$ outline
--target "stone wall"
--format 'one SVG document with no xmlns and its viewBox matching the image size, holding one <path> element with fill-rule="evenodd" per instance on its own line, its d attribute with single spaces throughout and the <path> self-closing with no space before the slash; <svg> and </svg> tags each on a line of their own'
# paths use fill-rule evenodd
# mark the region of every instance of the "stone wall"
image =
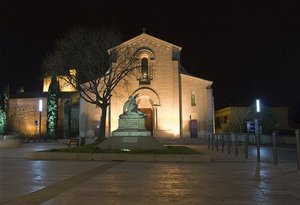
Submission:
<svg viewBox="0 0 300 205">
<path fill-rule="evenodd" d="M 8 112 L 8 125 L 10 132 L 19 133 L 27 137 L 33 137 L 39 135 L 39 125 L 36 124 L 35 121 L 39 123 L 39 118 L 40 114 L 38 110 L 38 104 L 40 99 L 44 100 L 43 101 L 43 107 L 41 115 L 41 135 L 46 135 L 47 107 L 47 100 L 44 96 L 44 98 L 21 98 L 9 99 Z M 59 121 L 58 123 L 59 131 L 58 135 L 61 136 L 63 116 L 63 112 L 61 100 L 59 98 Z"/>
</svg>

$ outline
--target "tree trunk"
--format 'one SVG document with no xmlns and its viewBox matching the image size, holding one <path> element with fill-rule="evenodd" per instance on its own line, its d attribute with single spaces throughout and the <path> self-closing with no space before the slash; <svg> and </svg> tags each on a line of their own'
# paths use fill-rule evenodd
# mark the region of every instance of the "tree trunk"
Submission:
<svg viewBox="0 0 300 205">
<path fill-rule="evenodd" d="M 108 103 L 103 103 L 101 108 L 102 112 L 100 119 L 100 125 L 99 136 L 97 138 L 96 143 L 100 143 L 105 140 L 105 136 L 106 124 L 106 117 L 107 113 Z"/>
</svg>

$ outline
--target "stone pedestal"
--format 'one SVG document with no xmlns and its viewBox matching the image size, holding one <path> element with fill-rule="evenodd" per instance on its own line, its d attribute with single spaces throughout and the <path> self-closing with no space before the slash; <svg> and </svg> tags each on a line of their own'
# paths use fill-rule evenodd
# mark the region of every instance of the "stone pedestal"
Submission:
<svg viewBox="0 0 300 205">
<path fill-rule="evenodd" d="M 135 98 L 137 95 L 134 97 L 130 96 L 128 101 L 124 105 L 124 112 L 119 117 L 119 125 L 118 129 L 112 132 L 112 136 L 101 143 L 97 147 L 101 149 L 146 149 L 150 150 L 157 149 L 167 149 L 152 137 L 151 136 L 151 132 L 145 128 L 146 115 L 138 109 L 136 103 Z"/>
<path fill-rule="evenodd" d="M 152 137 L 146 136 L 134 136 L 136 137 L 130 136 L 123 136 L 125 137 L 119 136 L 112 136 L 101 143 L 97 146 L 98 148 L 103 149 L 116 149 L 123 150 L 121 149 L 138 150 L 150 150 L 165 149 L 167 148 L 157 141 Z"/>
<path fill-rule="evenodd" d="M 119 128 L 116 130 L 112 132 L 112 136 L 122 136 L 120 137 L 127 136 L 140 136 L 138 137 L 147 136 L 151 136 L 151 132 L 145 128 L 145 117 L 143 116 L 138 115 L 136 116 L 129 116 L 123 117 L 123 115 L 121 115 L 119 119 Z"/>
</svg>

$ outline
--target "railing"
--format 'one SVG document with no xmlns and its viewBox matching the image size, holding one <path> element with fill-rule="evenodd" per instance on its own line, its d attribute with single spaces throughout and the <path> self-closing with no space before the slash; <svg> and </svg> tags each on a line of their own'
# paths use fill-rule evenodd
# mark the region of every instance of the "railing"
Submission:
<svg viewBox="0 0 300 205">
<path fill-rule="evenodd" d="M 233 147 L 234 149 L 235 156 L 239 155 L 240 146 L 244 152 L 245 159 L 248 159 L 249 155 L 249 145 L 254 145 L 251 147 L 257 147 L 257 153 L 257 157 L 260 152 L 260 147 L 258 147 L 256 142 L 256 138 L 255 134 L 237 134 L 231 133 L 233 134 L 216 134 L 208 135 L 207 141 L 208 149 L 214 151 L 219 152 L 219 149 L 221 149 L 221 152 L 224 153 L 227 147 L 227 154 L 230 155 Z M 273 162 L 274 165 L 278 165 L 278 150 L 279 146 L 278 145 L 279 137 L 274 131 L 272 136 L 263 135 L 261 139 L 268 143 L 267 147 L 270 153 L 270 148 L 272 148 Z M 296 131 L 296 149 L 295 151 L 293 146 L 292 149 L 293 154 L 296 151 L 295 156 L 292 154 L 293 158 L 296 158 L 297 165 L 297 169 L 300 170 L 300 139 L 299 132 Z M 280 149 L 286 149 L 286 146 L 284 146 Z M 258 164 L 261 160 L 257 158 Z M 282 150 L 280 154 L 285 154 Z"/>
<path fill-rule="evenodd" d="M 241 146 L 242 142 L 241 140 L 241 136 L 232 134 L 231 135 L 227 134 L 214 134 L 208 136 L 208 149 L 215 150 L 215 148 L 217 152 L 219 152 L 219 148 L 221 145 L 221 150 L 223 154 L 225 150 L 225 146 L 227 145 L 227 153 L 230 154 L 231 154 L 231 148 L 233 145 L 234 144 L 235 151 L 235 155 L 238 156 L 238 147 Z M 245 145 L 249 146 L 248 145 L 248 137 L 244 138 L 247 139 Z M 247 158 L 248 157 L 248 153 L 246 153 Z M 245 150 L 247 150 L 247 147 L 245 147 Z"/>
</svg>

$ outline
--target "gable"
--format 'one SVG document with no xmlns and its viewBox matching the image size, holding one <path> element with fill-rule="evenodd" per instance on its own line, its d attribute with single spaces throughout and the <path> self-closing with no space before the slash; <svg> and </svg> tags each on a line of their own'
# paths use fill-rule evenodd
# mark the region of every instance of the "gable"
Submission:
<svg viewBox="0 0 300 205">
<path fill-rule="evenodd" d="M 143 33 L 139 35 L 124 42 L 117 46 L 116 47 L 121 46 L 124 46 L 133 44 L 137 42 L 149 41 L 155 43 L 153 44 L 158 44 L 163 45 L 170 48 L 175 49 L 179 51 L 181 51 L 182 48 L 181 47 L 176 45 L 160 39 L 145 33 Z M 109 51 L 113 50 L 115 47 L 114 47 L 110 49 L 109 50 Z"/>
</svg>

